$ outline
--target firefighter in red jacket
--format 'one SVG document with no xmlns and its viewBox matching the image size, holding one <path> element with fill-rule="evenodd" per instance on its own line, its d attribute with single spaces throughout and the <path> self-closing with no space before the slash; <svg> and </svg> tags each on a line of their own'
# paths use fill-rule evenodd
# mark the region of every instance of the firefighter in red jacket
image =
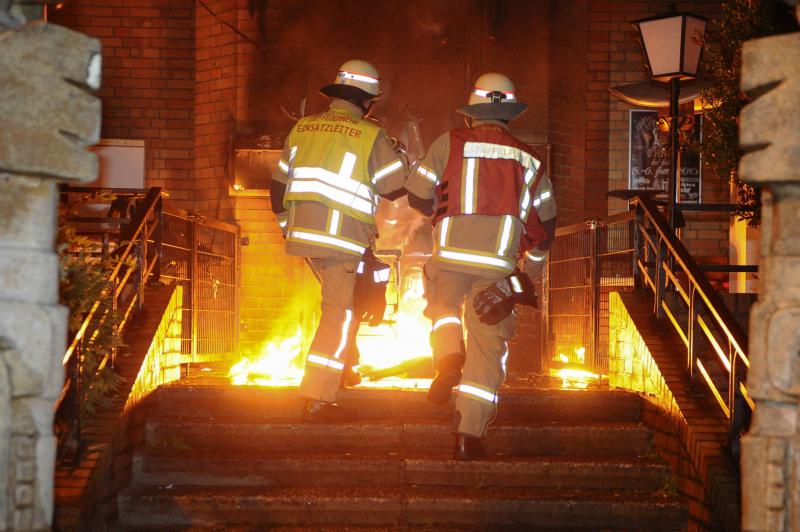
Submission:
<svg viewBox="0 0 800 532">
<path fill-rule="evenodd" d="M 479 459 L 485 454 L 482 439 L 496 412 L 498 390 L 505 378 L 505 364 L 508 354 L 508 341 L 514 333 L 515 319 L 513 308 L 516 303 L 535 304 L 535 294 L 530 278 L 540 274 L 554 235 L 556 207 L 552 187 L 541 157 L 508 132 L 508 123 L 527 109 L 527 105 L 518 102 L 512 81 L 502 74 L 488 73 L 477 79 L 467 106 L 458 110 L 467 117 L 468 128 L 451 130 L 439 137 L 409 175 L 406 184 L 410 205 L 424 214 L 432 215 L 434 248 L 425 270 L 427 308 L 425 313 L 432 321 L 431 343 L 433 348 L 435 375 L 427 399 L 436 404 L 447 403 L 455 386 L 457 393 L 455 407 L 456 459 Z"/>
<path fill-rule="evenodd" d="M 308 400 L 304 418 L 309 421 L 344 421 L 354 419 L 355 413 L 337 404 L 336 400 L 343 373 L 348 371 L 348 345 L 358 320 L 353 311 L 353 297 L 359 264 L 372 256 L 369 252 L 376 235 L 375 215 L 380 198 L 396 199 L 405 194 L 404 185 L 406 166 L 383 129 L 365 118 L 381 92 L 379 75 L 374 66 L 365 61 L 351 60 L 341 66 L 333 83 L 322 88 L 321 92 L 332 99 L 329 110 L 300 119 L 289 134 L 271 185 L 271 203 L 286 240 L 286 253 L 307 258 L 321 282 L 321 317 L 306 359 L 306 370 L 298 393 Z"/>
</svg>

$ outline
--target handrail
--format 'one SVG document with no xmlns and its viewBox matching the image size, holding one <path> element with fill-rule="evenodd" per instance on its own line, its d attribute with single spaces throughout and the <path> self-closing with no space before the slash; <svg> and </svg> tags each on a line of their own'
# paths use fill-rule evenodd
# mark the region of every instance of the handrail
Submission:
<svg viewBox="0 0 800 532">
<path fill-rule="evenodd" d="M 238 343 L 238 298 L 240 249 L 240 231 L 237 225 L 166 207 L 164 200 L 168 195 L 158 187 L 140 190 L 83 188 L 62 186 L 62 201 L 70 202 L 70 193 L 90 193 L 89 202 L 97 199 L 110 204 L 105 217 L 68 219 L 68 222 L 111 224 L 114 230 L 102 233 L 103 256 L 112 258 L 116 263 L 107 276 L 108 284 L 103 295 L 110 300 L 106 305 L 95 300 L 68 345 L 62 361 L 67 377 L 56 404 L 59 455 L 62 460 L 77 460 L 82 449 L 81 430 L 81 404 L 85 399 L 85 385 L 94 382 L 86 367 L 84 355 L 105 324 L 115 315 L 114 327 L 118 333 L 124 331 L 135 311 L 144 305 L 146 282 L 157 278 L 162 284 L 185 284 L 183 311 L 186 324 L 181 333 L 181 353 L 194 359 L 198 352 L 198 331 L 219 331 L 220 338 L 229 341 L 229 348 L 235 353 Z M 226 264 L 226 270 L 218 272 L 224 277 L 223 286 L 230 291 L 234 302 L 211 302 L 203 297 L 205 287 L 200 275 L 208 261 Z M 100 354 L 100 368 L 115 365 L 115 351 Z M 165 271 L 165 267 L 176 263 L 186 264 L 186 270 Z M 83 226 L 79 229 L 81 234 L 95 234 L 97 228 Z M 199 313 L 216 318 L 201 323 Z M 97 196 L 98 192 L 112 192 L 112 196 Z M 114 240 L 113 251 L 109 252 L 110 237 Z M 189 340 L 192 351 L 183 343 Z M 129 223 L 116 223 L 125 218 Z"/>
<path fill-rule="evenodd" d="M 619 222 L 631 220 L 635 217 L 635 213 L 632 211 L 624 211 L 599 220 L 594 220 L 558 227 L 555 231 L 555 236 L 564 236 L 566 235 L 580 232 L 586 229 L 587 225 L 593 223 L 600 227 Z"/>
<path fill-rule="evenodd" d="M 128 260 L 136 249 L 146 244 L 158 222 L 158 214 L 162 206 L 162 194 L 160 188 L 151 188 L 137 205 L 136 212 L 131 222 L 126 228 L 125 245 L 114 252 L 116 264 L 108 277 L 109 288 L 104 289 L 106 295 L 111 291 L 115 307 L 122 292 L 135 271 L 141 270 L 138 277 L 140 284 L 154 267 L 148 263 L 146 255 L 142 253 L 136 267 L 128 267 Z M 71 397 L 70 405 L 73 409 L 66 437 L 72 439 L 72 445 L 67 446 L 74 454 L 73 459 L 77 459 L 81 440 L 81 380 L 83 371 L 78 357 L 82 345 L 87 339 L 91 342 L 107 318 L 111 309 L 106 307 L 102 311 L 102 315 L 98 315 L 101 305 L 101 299 L 94 302 L 68 346 L 62 359 L 62 365 L 65 370 L 65 382 L 53 409 L 57 413 L 67 406 L 67 398 Z M 126 320 L 133 305 L 142 299 L 142 287 L 132 296 L 125 313 Z M 110 356 L 106 354 L 100 364 L 100 368 L 106 367 Z"/>
<path fill-rule="evenodd" d="M 112 283 L 118 276 L 125 261 L 137 243 L 136 239 L 142 232 L 149 215 L 153 212 L 160 197 L 160 188 L 153 188 L 148 193 L 143 203 L 143 208 L 142 212 L 137 214 L 131 225 L 136 227 L 126 246 L 117 259 L 117 263 L 114 269 L 109 275 L 108 281 Z M 67 349 L 63 358 L 62 362 L 65 366 L 71 359 L 79 342 L 84 338 L 87 329 L 100 305 L 99 299 L 93 305 L 83 321 L 81 326 Z M 119 286 L 113 295 L 118 296 L 122 289 L 123 283 Z"/>
<path fill-rule="evenodd" d="M 738 454 L 739 438 L 753 407 L 745 385 L 746 372 L 750 365 L 747 353 L 747 336 L 728 308 L 684 245 L 674 233 L 652 199 L 644 195 L 631 199 L 632 205 L 636 207 L 637 233 L 646 255 L 649 248 L 656 258 L 649 260 L 640 254 L 637 258 L 638 269 L 647 285 L 655 294 L 654 311 L 657 316 L 666 315 L 679 333 L 687 347 L 687 369 L 691 377 L 697 368 L 723 412 L 729 420 L 730 443 L 734 454 Z M 707 339 L 721 361 L 722 369 L 728 373 L 728 388 L 727 399 L 719 391 L 701 361 L 697 357 L 695 342 L 701 332 Z M 666 288 L 669 282 L 674 284 L 681 298 L 689 309 L 687 330 L 683 331 L 675 316 L 669 308 L 665 299 Z M 701 314 L 703 309 L 724 338 L 723 345 L 716 339 L 709 325 Z M 675 271 L 681 271 L 687 277 L 688 289 L 681 285 Z M 726 356 L 723 347 L 726 342 L 729 350 Z M 648 272 L 648 266 L 653 268 L 652 277 Z"/>
</svg>

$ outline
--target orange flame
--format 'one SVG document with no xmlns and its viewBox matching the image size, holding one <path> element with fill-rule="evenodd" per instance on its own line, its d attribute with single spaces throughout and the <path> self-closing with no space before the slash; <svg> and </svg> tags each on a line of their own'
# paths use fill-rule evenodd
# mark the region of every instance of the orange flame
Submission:
<svg viewBox="0 0 800 532">
<path fill-rule="evenodd" d="M 364 324 L 360 326 L 356 341 L 361 355 L 359 368 L 362 374 L 376 373 L 389 368 L 397 367 L 408 361 L 432 356 L 429 338 L 431 323 L 423 314 L 425 304 L 421 274 L 420 272 L 409 272 L 403 279 L 403 283 L 400 287 L 390 284 L 387 290 L 387 299 L 397 302 L 396 309 L 386 322 L 374 327 Z M 274 340 L 266 343 L 257 354 L 243 358 L 230 369 L 229 375 L 234 385 L 281 386 L 297 386 L 302 379 L 304 368 L 303 337 L 309 332 L 299 328 L 293 333 L 285 334 Z M 362 381 L 362 386 L 374 386 L 398 388 L 427 388 L 431 379 L 415 379 L 395 377 L 384 377 L 373 382 L 366 379 Z"/>
<path fill-rule="evenodd" d="M 600 375 L 586 370 L 573 367 L 567 367 L 555 370 L 552 370 L 552 374 L 562 380 L 562 388 L 567 389 L 586 389 L 591 382 L 599 379 Z M 574 356 L 572 360 L 566 355 L 562 353 L 558 353 L 558 360 L 565 364 L 585 365 L 585 361 L 586 347 L 579 347 L 574 349 Z"/>
<path fill-rule="evenodd" d="M 259 354 L 251 358 L 245 357 L 230 368 L 229 373 L 233 385 L 284 386 L 298 385 L 304 373 L 301 346 L 302 335 L 299 327 L 295 334 L 278 342 L 268 342 L 261 350 Z"/>
</svg>

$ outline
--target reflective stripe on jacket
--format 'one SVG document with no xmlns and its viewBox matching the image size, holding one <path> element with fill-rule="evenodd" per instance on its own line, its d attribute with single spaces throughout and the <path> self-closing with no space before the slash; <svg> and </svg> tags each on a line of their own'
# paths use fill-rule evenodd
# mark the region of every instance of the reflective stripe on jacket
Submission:
<svg viewBox="0 0 800 532">
<path fill-rule="evenodd" d="M 287 145 L 291 147 L 290 160 L 281 162 L 289 174 L 284 204 L 288 209 L 292 202 L 315 202 L 323 205 L 343 216 L 354 218 L 368 224 L 373 224 L 378 200 L 368 167 L 370 154 L 376 139 L 381 130 L 378 126 L 354 116 L 345 110 L 332 108 L 328 111 L 303 118 L 294 126 L 287 139 Z"/>
<path fill-rule="evenodd" d="M 458 270 L 489 270 L 505 272 L 513 272 L 520 250 L 530 249 L 544 238 L 544 232 L 535 209 L 532 194 L 545 172 L 540 160 L 530 148 L 499 127 L 459 129 L 450 132 L 450 153 L 441 177 L 436 186 L 437 209 L 434 219 L 434 255 L 438 261 L 450 264 Z"/>
</svg>

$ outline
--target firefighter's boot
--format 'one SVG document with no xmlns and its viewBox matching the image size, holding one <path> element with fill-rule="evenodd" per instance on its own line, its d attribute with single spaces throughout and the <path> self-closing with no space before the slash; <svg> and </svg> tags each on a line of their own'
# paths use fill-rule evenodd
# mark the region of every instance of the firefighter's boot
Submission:
<svg viewBox="0 0 800 532">
<path fill-rule="evenodd" d="M 358 420 L 358 415 L 357 411 L 351 408 L 344 407 L 335 403 L 328 403 L 309 400 L 306 404 L 303 415 L 303 419 L 308 422 L 315 423 L 334 423 L 353 422 Z"/>
<path fill-rule="evenodd" d="M 362 377 L 358 370 L 355 367 L 347 365 L 344 370 L 342 375 L 341 386 L 342 388 L 353 387 L 358 385 L 362 382 Z"/>
<path fill-rule="evenodd" d="M 462 434 L 456 434 L 456 439 L 454 453 L 454 459 L 462 461 L 467 461 L 478 460 L 486 458 L 486 452 L 484 447 L 482 438 L 475 437 Z"/>
<path fill-rule="evenodd" d="M 441 357 L 437 364 L 436 372 L 429 389 L 427 397 L 428 401 L 435 404 L 445 404 L 449 401 L 453 387 L 459 384 L 462 374 L 461 369 L 464 363 L 465 359 L 464 355 L 460 354 Z"/>
</svg>

